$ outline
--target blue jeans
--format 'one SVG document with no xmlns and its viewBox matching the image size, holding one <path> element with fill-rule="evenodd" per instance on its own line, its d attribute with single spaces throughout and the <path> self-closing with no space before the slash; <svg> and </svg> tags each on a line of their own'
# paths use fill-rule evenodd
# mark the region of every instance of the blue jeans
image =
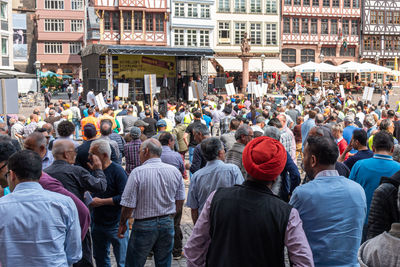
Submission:
<svg viewBox="0 0 400 267">
<path fill-rule="evenodd" d="M 75 127 L 75 138 L 76 140 L 79 139 L 80 127 L 80 121 L 77 119 L 72 119 L 72 121 Z"/>
<path fill-rule="evenodd" d="M 190 146 L 189 149 L 189 159 L 190 163 L 192 163 L 194 151 L 195 147 Z M 192 173 L 190 172 L 189 171 L 190 177 L 190 178 L 192 177 Z"/>
<path fill-rule="evenodd" d="M 134 221 L 132 228 L 131 236 L 130 236 L 126 258 L 126 267 L 143 267 L 145 264 L 148 256 L 151 251 L 153 251 L 155 264 L 156 267 L 169 267 L 171 266 L 174 237 L 174 222 L 173 217 L 169 216 L 163 218 L 143 221 Z"/>
<path fill-rule="evenodd" d="M 129 235 L 127 230 L 123 239 L 119 239 L 117 235 L 118 231 L 118 224 L 111 226 L 106 226 L 100 225 L 93 223 L 92 227 L 93 254 L 96 262 L 96 267 L 111 267 L 110 256 L 109 258 L 110 250 L 110 244 L 112 244 L 114 253 L 118 267 L 125 267 L 125 262 Z"/>
</svg>

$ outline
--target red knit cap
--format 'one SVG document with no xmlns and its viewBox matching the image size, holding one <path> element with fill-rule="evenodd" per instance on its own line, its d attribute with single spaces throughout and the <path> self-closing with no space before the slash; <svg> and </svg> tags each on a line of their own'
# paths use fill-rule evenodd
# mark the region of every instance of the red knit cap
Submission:
<svg viewBox="0 0 400 267">
<path fill-rule="evenodd" d="M 243 165 L 249 175 L 253 178 L 258 180 L 267 181 L 275 181 L 279 175 L 283 170 L 286 164 L 287 158 L 287 153 L 285 149 L 282 144 L 278 141 L 269 137 L 263 136 L 254 139 L 247 144 L 243 152 L 242 159 Z"/>
</svg>

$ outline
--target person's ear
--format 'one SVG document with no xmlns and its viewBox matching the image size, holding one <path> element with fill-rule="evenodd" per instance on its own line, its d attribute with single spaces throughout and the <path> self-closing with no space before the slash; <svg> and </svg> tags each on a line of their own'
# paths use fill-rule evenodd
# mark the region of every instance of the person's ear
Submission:
<svg viewBox="0 0 400 267">
<path fill-rule="evenodd" d="M 316 167 L 317 163 L 317 159 L 315 155 L 312 155 L 310 159 L 311 167 L 314 168 Z"/>
</svg>

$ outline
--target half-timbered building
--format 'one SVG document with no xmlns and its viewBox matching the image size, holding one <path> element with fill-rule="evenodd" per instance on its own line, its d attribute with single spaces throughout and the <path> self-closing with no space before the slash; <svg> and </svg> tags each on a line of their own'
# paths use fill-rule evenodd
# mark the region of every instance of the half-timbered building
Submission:
<svg viewBox="0 0 400 267">
<path fill-rule="evenodd" d="M 388 0 L 363 0 L 362 31 L 361 54 L 362 61 L 367 61 L 377 63 L 392 68 L 394 67 L 394 58 L 400 56 L 400 1 Z"/>
<path fill-rule="evenodd" d="M 318 62 L 322 60 L 327 63 L 338 65 L 347 61 L 357 61 L 359 52 L 359 41 L 361 17 L 361 0 L 282 0 L 281 33 L 281 40 L 282 44 L 281 57 L 282 61 L 291 66 L 298 65 L 310 61 Z"/>
</svg>

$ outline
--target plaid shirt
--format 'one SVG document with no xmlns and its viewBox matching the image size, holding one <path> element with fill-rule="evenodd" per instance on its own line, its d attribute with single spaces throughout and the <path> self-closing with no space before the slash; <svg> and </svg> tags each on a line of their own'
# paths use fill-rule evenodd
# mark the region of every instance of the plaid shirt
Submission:
<svg viewBox="0 0 400 267">
<path fill-rule="evenodd" d="M 139 157 L 140 146 L 142 142 L 140 139 L 136 139 L 124 145 L 124 152 L 126 160 L 126 171 L 128 175 L 130 174 L 132 170 L 139 166 L 140 166 L 140 162 Z"/>
</svg>

